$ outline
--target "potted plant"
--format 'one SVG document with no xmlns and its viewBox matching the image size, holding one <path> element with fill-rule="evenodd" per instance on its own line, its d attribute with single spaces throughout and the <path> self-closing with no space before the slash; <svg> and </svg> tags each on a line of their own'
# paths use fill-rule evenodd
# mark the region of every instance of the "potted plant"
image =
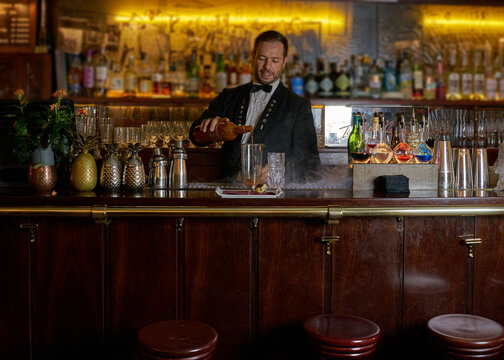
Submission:
<svg viewBox="0 0 504 360">
<path fill-rule="evenodd" d="M 20 89 L 15 92 L 19 103 L 14 106 L 14 112 L 8 115 L 14 119 L 14 152 L 21 163 L 30 163 L 29 183 L 39 191 L 52 189 L 56 183 L 56 169 L 62 161 L 67 159 L 75 130 L 75 114 L 71 107 L 61 102 L 66 95 L 64 89 L 57 90 L 53 95 L 57 100 L 53 103 L 31 102 L 24 98 L 24 91 Z"/>
</svg>

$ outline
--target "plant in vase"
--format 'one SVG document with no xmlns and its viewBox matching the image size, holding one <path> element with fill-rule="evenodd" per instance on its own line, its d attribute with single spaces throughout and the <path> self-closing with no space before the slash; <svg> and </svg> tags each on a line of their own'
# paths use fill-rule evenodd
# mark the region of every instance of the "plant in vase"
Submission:
<svg viewBox="0 0 504 360">
<path fill-rule="evenodd" d="M 38 191 L 44 191 L 52 189 L 56 184 L 56 169 L 62 161 L 67 159 L 75 128 L 75 117 L 73 109 L 61 100 L 67 95 L 63 89 L 56 91 L 52 96 L 56 98 L 55 102 L 35 101 L 31 102 L 24 98 L 24 90 L 18 89 L 15 94 L 19 103 L 13 106 L 14 111 L 6 116 L 14 118 L 14 152 L 20 163 L 30 164 L 29 177 L 30 184 Z"/>
</svg>

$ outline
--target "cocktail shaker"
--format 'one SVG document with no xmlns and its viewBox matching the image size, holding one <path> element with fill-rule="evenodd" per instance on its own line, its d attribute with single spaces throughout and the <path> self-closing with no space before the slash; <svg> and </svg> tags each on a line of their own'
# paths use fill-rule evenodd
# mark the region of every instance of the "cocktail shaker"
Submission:
<svg viewBox="0 0 504 360">
<path fill-rule="evenodd" d="M 441 140 L 436 142 L 435 151 L 435 163 L 438 164 L 438 185 L 439 189 L 451 189 L 453 186 L 453 166 L 451 144 L 449 140 Z"/>
<path fill-rule="evenodd" d="M 183 146 L 183 141 L 175 141 L 175 149 L 172 151 L 169 175 L 169 185 L 170 189 L 186 189 L 188 185 L 187 180 L 187 170 L 186 168 L 187 154 Z"/>
<path fill-rule="evenodd" d="M 487 152 L 487 148 L 477 148 L 473 150 L 475 153 L 475 160 L 473 172 L 473 187 L 476 189 L 489 189 L 489 174 Z"/>
<path fill-rule="evenodd" d="M 167 170 L 168 162 L 166 158 L 162 153 L 162 148 L 154 148 L 152 158 L 150 162 L 149 175 L 149 180 L 148 184 L 151 189 L 163 189 L 168 188 L 168 177 Z"/>
<path fill-rule="evenodd" d="M 470 149 L 466 148 L 460 148 L 458 152 L 457 161 L 457 169 L 455 185 L 456 189 L 467 190 L 473 188 L 473 171 L 471 163 L 471 156 Z"/>
</svg>

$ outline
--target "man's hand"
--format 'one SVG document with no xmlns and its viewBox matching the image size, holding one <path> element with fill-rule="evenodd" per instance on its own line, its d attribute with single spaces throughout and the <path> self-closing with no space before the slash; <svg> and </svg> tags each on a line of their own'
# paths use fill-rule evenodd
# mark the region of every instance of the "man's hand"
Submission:
<svg viewBox="0 0 504 360">
<path fill-rule="evenodd" d="M 218 124 L 222 122 L 230 122 L 229 118 L 222 118 L 217 116 L 213 118 L 205 119 L 201 122 L 200 129 L 203 133 L 207 133 L 207 129 L 210 132 L 214 132 L 217 125 Z"/>
</svg>

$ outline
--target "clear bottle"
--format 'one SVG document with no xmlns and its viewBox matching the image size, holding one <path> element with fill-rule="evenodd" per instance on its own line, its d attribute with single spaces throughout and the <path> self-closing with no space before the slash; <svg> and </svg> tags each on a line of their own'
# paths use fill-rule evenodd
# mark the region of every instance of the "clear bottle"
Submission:
<svg viewBox="0 0 504 360">
<path fill-rule="evenodd" d="M 230 55 L 229 60 L 229 65 L 227 71 L 227 86 L 228 88 L 232 88 L 237 86 L 239 82 L 239 74 L 236 62 L 236 55 L 234 51 L 235 50 L 233 50 Z"/>
<path fill-rule="evenodd" d="M 411 148 L 414 148 L 418 146 L 420 142 L 420 132 L 417 121 L 414 108 L 412 110 L 411 124 L 409 136 L 407 141 Z"/>
<path fill-rule="evenodd" d="M 433 133 L 430 125 L 430 121 L 426 119 L 425 115 L 422 115 L 422 131 L 424 135 L 426 144 L 432 149 L 434 148 L 435 141 Z"/>
<path fill-rule="evenodd" d="M 315 75 L 315 71 L 312 65 L 310 64 L 306 64 L 307 73 L 306 73 L 304 81 L 304 90 L 305 94 L 308 98 L 312 98 L 316 97 L 319 89 L 319 85 Z"/>
<path fill-rule="evenodd" d="M 425 67 L 424 80 L 423 99 L 428 100 L 432 100 L 436 99 L 436 95 L 437 83 L 434 68 L 431 64 L 426 64 Z"/>
<path fill-rule="evenodd" d="M 179 98 L 183 98 L 187 97 L 187 93 L 185 83 L 186 85 L 186 73 L 184 67 L 183 57 L 179 57 L 177 61 L 172 61 L 170 66 L 170 70 L 172 78 L 172 93 L 173 97 Z"/>
<path fill-rule="evenodd" d="M 424 74 L 423 67 L 416 55 L 413 63 L 412 70 L 412 98 L 418 100 L 423 99 L 424 95 Z"/>
<path fill-rule="evenodd" d="M 457 60 L 457 49 L 455 44 L 451 44 L 449 51 L 448 66 L 448 70 L 447 81 L 448 85 L 446 97 L 447 100 L 458 100 L 462 99 L 461 84 L 461 75 Z"/>
<path fill-rule="evenodd" d="M 157 66 L 156 70 L 152 74 L 152 97 L 171 97 L 171 83 L 169 74 L 167 70 L 167 64 L 165 60 L 165 56 L 160 56 Z"/>
<path fill-rule="evenodd" d="M 187 73 L 187 84 L 186 89 L 188 97 L 192 98 L 196 98 L 199 96 L 200 78 L 200 70 L 197 59 L 197 55 L 196 50 L 193 50 L 191 54 L 191 60 L 189 69 Z"/>
<path fill-rule="evenodd" d="M 385 62 L 384 77 L 384 90 L 387 92 L 393 92 L 397 91 L 397 83 L 396 72 L 394 68 L 393 61 L 389 60 Z"/>
<path fill-rule="evenodd" d="M 93 93 L 94 83 L 94 67 L 92 59 L 93 52 L 92 49 L 88 49 L 86 53 L 86 60 L 83 67 L 83 95 L 87 97 L 92 97 Z"/>
<path fill-rule="evenodd" d="M 215 92 L 218 93 L 222 92 L 222 90 L 226 88 L 227 84 L 227 73 L 224 66 L 224 57 L 222 53 L 219 53 L 217 57 L 216 69 L 215 74 Z"/>
<path fill-rule="evenodd" d="M 461 66 L 460 70 L 461 78 L 461 92 L 462 98 L 467 100 L 471 98 L 473 93 L 473 73 L 470 68 L 469 65 L 467 50 L 462 48 L 461 53 Z"/>
<path fill-rule="evenodd" d="M 121 67 L 119 63 L 112 62 L 110 71 L 108 72 L 107 87 L 107 97 L 119 97 L 123 96 L 124 88 L 124 76 L 121 71 Z"/>
<path fill-rule="evenodd" d="M 109 64 L 108 59 L 105 54 L 106 50 L 106 45 L 102 44 L 99 54 L 95 57 L 94 62 L 94 97 L 105 97 L 107 92 L 107 87 L 106 89 Z"/>
<path fill-rule="evenodd" d="M 415 163 L 419 163 L 426 164 L 430 163 L 433 157 L 433 151 L 431 147 L 427 145 L 425 129 L 423 127 L 420 133 L 420 139 L 419 143 L 415 148 L 414 146 L 412 151 Z"/>
<path fill-rule="evenodd" d="M 481 51 L 478 49 L 474 49 L 473 58 L 473 89 L 472 93 L 470 97 L 471 100 L 485 100 L 485 68 L 482 60 Z"/>
<path fill-rule="evenodd" d="M 295 54 L 294 54 L 293 58 L 293 62 L 292 73 L 290 77 L 290 87 L 292 91 L 296 94 L 300 96 L 304 96 L 304 80 L 302 74 L 302 68 L 301 64 L 299 60 L 299 55 Z"/>
<path fill-rule="evenodd" d="M 205 65 L 204 66 L 203 76 L 201 80 L 201 84 L 199 93 L 199 97 L 202 98 L 211 98 L 215 97 L 216 94 L 214 88 L 215 90 L 215 85 L 212 78 L 211 73 L 211 67 L 209 64 Z"/>
<path fill-rule="evenodd" d="M 412 85 L 413 77 L 412 68 L 410 64 L 408 52 L 403 52 L 403 57 L 400 66 L 400 88 L 402 95 L 403 99 L 412 99 Z"/>
<path fill-rule="evenodd" d="M 69 96 L 81 96 L 82 92 L 82 77 L 83 77 L 81 60 L 79 54 L 73 55 L 71 65 L 67 75 L 67 80 L 69 91 Z"/>
<path fill-rule="evenodd" d="M 140 61 L 138 65 L 138 72 L 137 70 L 138 78 L 138 86 L 137 97 L 152 97 L 152 76 L 151 67 L 149 62 L 147 58 L 147 54 L 144 52 L 142 52 Z"/>
<path fill-rule="evenodd" d="M 243 52 L 240 63 L 238 68 L 239 78 L 239 84 L 241 85 L 246 84 L 252 81 L 252 71 L 250 67 L 248 51 L 243 51 Z"/>
<path fill-rule="evenodd" d="M 134 63 L 135 61 L 134 54 L 130 54 L 128 58 L 128 62 L 126 67 L 124 71 L 124 96 L 129 97 L 135 97 L 137 92 L 138 78 Z"/>
<path fill-rule="evenodd" d="M 379 124 L 378 122 L 379 130 L 379 141 L 378 145 L 371 149 L 371 154 L 370 163 L 389 163 L 393 157 L 393 152 L 391 148 L 387 143 L 385 139 L 385 133 L 384 126 L 385 122 L 384 120 L 383 113 L 379 113 Z"/>
<path fill-rule="evenodd" d="M 495 61 L 495 59 L 491 59 L 491 52 L 488 48 L 484 53 L 485 80 L 485 99 L 487 100 L 494 101 L 499 99 L 498 92 L 498 85 L 500 74 L 496 69 L 495 65 L 498 64 L 498 56 Z"/>
<path fill-rule="evenodd" d="M 380 69 L 377 64 L 377 61 L 375 60 L 372 65 L 370 69 L 369 76 L 369 94 L 372 99 L 380 99 L 382 94 L 382 82 L 381 80 L 383 75 L 380 70 Z"/>
<path fill-rule="evenodd" d="M 403 117 L 401 114 L 401 120 L 398 125 L 399 129 L 399 144 L 396 145 L 393 150 L 394 158 L 397 163 L 407 163 L 411 162 L 413 155 L 410 147 L 406 141 L 406 125 Z"/>
<path fill-rule="evenodd" d="M 372 149 L 377 146 L 380 142 L 379 128 L 379 114 L 376 110 L 373 115 L 372 124 L 372 135 L 368 141 L 367 142 L 367 146 L 368 152 L 370 152 L 371 154 Z"/>
</svg>

